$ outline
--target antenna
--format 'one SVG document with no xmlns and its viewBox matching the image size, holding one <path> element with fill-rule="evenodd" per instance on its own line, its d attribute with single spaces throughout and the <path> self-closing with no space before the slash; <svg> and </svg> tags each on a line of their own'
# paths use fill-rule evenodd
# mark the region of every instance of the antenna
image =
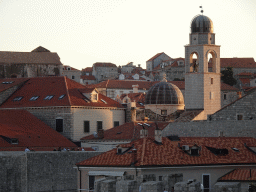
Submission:
<svg viewBox="0 0 256 192">
<path fill-rule="evenodd" d="M 198 7 L 202 9 L 201 10 L 202 16 L 204 11 L 203 10 L 203 9 L 202 5 Z"/>
</svg>

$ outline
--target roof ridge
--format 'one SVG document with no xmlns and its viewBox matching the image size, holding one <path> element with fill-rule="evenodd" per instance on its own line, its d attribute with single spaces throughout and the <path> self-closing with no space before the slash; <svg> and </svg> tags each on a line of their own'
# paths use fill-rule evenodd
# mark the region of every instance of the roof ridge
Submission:
<svg viewBox="0 0 256 192">
<path fill-rule="evenodd" d="M 69 94 L 69 93 L 68 89 L 69 91 L 68 86 L 65 75 L 64 77 L 65 85 L 67 86 L 65 86 L 67 93 L 68 101 L 70 106 L 71 106 L 71 102 Z"/>
</svg>

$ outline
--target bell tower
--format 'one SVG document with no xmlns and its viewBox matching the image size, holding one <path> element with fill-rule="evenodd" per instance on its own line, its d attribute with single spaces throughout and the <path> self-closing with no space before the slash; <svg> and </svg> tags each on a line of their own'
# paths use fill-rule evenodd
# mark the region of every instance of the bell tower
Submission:
<svg viewBox="0 0 256 192">
<path fill-rule="evenodd" d="M 200 109 L 204 110 L 202 119 L 207 119 L 207 115 L 212 114 L 221 108 L 220 75 L 220 46 L 215 44 L 215 35 L 213 32 L 213 24 L 210 18 L 203 15 L 197 15 L 192 19 L 191 26 L 191 32 L 189 36 L 189 44 L 185 46 L 185 110 L 193 110 Z"/>
</svg>

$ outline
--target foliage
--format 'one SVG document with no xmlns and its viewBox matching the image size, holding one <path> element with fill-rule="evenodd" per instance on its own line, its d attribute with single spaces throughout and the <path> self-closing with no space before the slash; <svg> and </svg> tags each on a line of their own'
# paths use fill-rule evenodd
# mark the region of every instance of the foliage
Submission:
<svg viewBox="0 0 256 192">
<path fill-rule="evenodd" d="M 221 80 L 225 83 L 231 86 L 235 85 L 237 82 L 235 78 L 233 76 L 233 68 L 231 67 L 227 67 L 226 69 L 221 71 L 222 77 L 221 75 Z"/>
</svg>

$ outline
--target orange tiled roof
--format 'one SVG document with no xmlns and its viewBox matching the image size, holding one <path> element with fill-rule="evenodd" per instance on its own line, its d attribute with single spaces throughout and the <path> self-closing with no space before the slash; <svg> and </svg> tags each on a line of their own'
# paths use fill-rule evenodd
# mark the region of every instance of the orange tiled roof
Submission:
<svg viewBox="0 0 256 192">
<path fill-rule="evenodd" d="M 86 76 L 88 75 L 83 75 L 79 77 L 84 80 L 96 80 L 94 76 L 92 75 Z"/>
<path fill-rule="evenodd" d="M 243 85 L 250 84 L 250 82 L 251 78 L 239 78 L 239 79 L 242 83 Z"/>
<path fill-rule="evenodd" d="M 60 59 L 57 53 L 51 52 L 14 52 L 0 51 L 0 64 L 7 64 L 5 63 L 12 64 L 53 64 L 62 65 L 62 63 L 60 61 Z"/>
<path fill-rule="evenodd" d="M 255 168 L 249 169 L 250 168 L 246 168 L 242 169 L 235 169 L 222 177 L 219 179 L 217 180 L 220 181 L 234 181 L 232 182 L 237 181 L 256 181 L 256 170 Z"/>
<path fill-rule="evenodd" d="M 255 64 L 254 58 L 220 58 L 220 62 L 221 68 L 231 67 L 236 68 L 256 68 L 256 62 Z M 210 59 L 209 63 L 209 67 L 213 67 L 211 66 L 212 64 L 212 59 Z"/>
<path fill-rule="evenodd" d="M 8 78 L 4 79 L 0 79 L 0 92 L 1 92 L 15 86 L 20 85 L 24 83 L 28 80 L 30 79 L 28 78 Z"/>
<path fill-rule="evenodd" d="M 134 154 L 129 152 L 130 151 L 135 148 L 137 151 L 137 157 L 134 166 L 138 167 L 159 166 L 196 166 L 209 165 L 207 166 L 216 165 L 249 164 L 256 164 L 256 155 L 251 151 L 247 149 L 244 143 L 251 143 L 256 147 L 256 139 L 247 137 L 243 138 L 239 137 L 181 137 L 179 141 L 172 141 L 166 137 L 162 137 L 162 146 L 156 143 L 153 138 L 144 138 L 136 140 L 131 142 L 129 146 L 133 146 L 128 151 L 123 154 L 117 154 L 117 150 L 115 149 L 109 151 L 76 164 L 76 165 L 81 166 L 111 166 L 116 167 L 120 166 L 124 167 L 131 166 L 134 161 Z M 197 145 L 201 147 L 201 151 L 199 151 L 199 156 L 194 156 L 190 155 L 185 152 L 179 147 L 179 143 L 192 143 Z M 216 155 L 210 151 L 207 147 L 210 147 L 220 149 L 228 149 L 228 155 Z M 239 152 L 232 150 L 232 148 L 237 148 Z"/>
<path fill-rule="evenodd" d="M 116 67 L 116 65 L 112 63 L 96 62 L 98 63 L 94 63 L 93 65 L 95 68 L 100 67 Z"/>
<path fill-rule="evenodd" d="M 40 120 L 27 111 L 23 110 L 0 110 L 0 126 L 1 130 L 0 135 L 0 150 L 6 150 L 11 148 L 17 150 L 20 148 L 33 147 L 43 148 L 62 147 L 76 147 L 76 145 L 44 123 Z M 18 139 L 18 144 L 11 144 L 5 140 L 9 138 Z"/>
<path fill-rule="evenodd" d="M 81 70 L 84 72 L 92 72 L 93 70 L 93 68 L 92 67 L 88 67 Z"/>
<path fill-rule="evenodd" d="M 221 91 L 239 91 L 239 89 L 229 85 L 222 82 L 221 83 Z"/>
<path fill-rule="evenodd" d="M 145 98 L 145 94 L 143 93 L 129 93 L 127 94 L 122 94 L 120 97 L 121 101 L 122 99 L 123 101 L 124 97 L 128 96 L 132 102 L 135 101 L 136 103 L 136 107 L 143 108 L 144 108 Z M 144 105 L 139 104 L 141 103 Z"/>
<path fill-rule="evenodd" d="M 63 65 L 64 70 L 68 70 L 69 67 L 71 71 L 72 69 L 73 71 L 76 70 L 74 71 L 79 71 L 79 70 L 69 66 L 65 65 L 64 67 Z"/>
<path fill-rule="evenodd" d="M 142 126 L 138 125 L 138 123 L 142 123 L 144 122 L 139 122 L 133 123 L 135 122 L 129 122 L 131 123 L 126 123 L 122 125 L 109 129 L 104 131 L 104 138 L 102 139 L 96 138 L 92 135 L 91 135 L 81 138 L 81 140 L 127 140 L 138 139 L 140 136 L 140 131 L 142 128 Z M 153 137 L 154 135 L 154 131 L 156 128 L 155 123 L 151 122 L 148 122 L 146 123 L 151 125 L 151 127 L 144 126 L 147 128 L 149 137 Z M 158 122 L 157 124 L 159 128 L 159 129 L 163 130 L 169 123 L 167 122 Z"/>
<path fill-rule="evenodd" d="M 160 52 L 162 53 L 159 53 L 154 56 L 147 61 L 148 63 L 148 61 L 152 61 L 164 53 L 165 52 Z"/>
<path fill-rule="evenodd" d="M 253 76 L 255 74 L 248 72 L 244 72 L 237 74 L 237 76 Z"/>
<path fill-rule="evenodd" d="M 1 106 L 1 108 L 13 108 L 32 107 L 36 107 L 59 106 L 79 106 L 102 107 L 106 107 L 123 108 L 123 106 L 119 103 L 99 93 L 98 95 L 99 97 L 98 102 L 87 102 L 85 99 L 87 98 L 82 94 L 81 90 L 88 88 L 66 77 L 60 76 L 62 77 L 43 77 L 29 78 L 24 85 L 8 98 Z M 14 101 L 14 98 L 18 97 L 22 97 L 21 101 Z M 35 96 L 39 96 L 39 98 L 35 100 L 31 101 L 30 99 Z M 49 100 L 44 99 L 50 95 L 54 96 Z M 60 95 L 65 95 L 61 100 Z M 1 79 L 0 82 L 4 81 L 4 79 Z"/>
</svg>

